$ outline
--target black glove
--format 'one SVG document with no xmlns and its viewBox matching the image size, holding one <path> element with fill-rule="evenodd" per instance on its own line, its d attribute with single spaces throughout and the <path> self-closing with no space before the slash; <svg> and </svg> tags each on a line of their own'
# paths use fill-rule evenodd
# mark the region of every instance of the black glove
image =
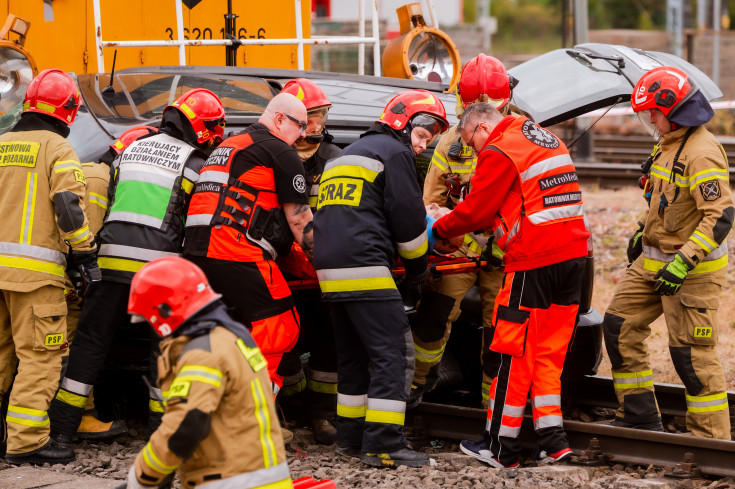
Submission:
<svg viewBox="0 0 735 489">
<path fill-rule="evenodd" d="M 80 251 L 72 250 L 72 254 L 75 262 L 78 267 L 83 280 L 87 287 L 93 283 L 98 282 L 102 280 L 101 271 L 97 263 L 97 256 L 96 251 Z"/>
<path fill-rule="evenodd" d="M 483 271 L 492 271 L 501 268 L 503 265 L 503 257 L 504 253 L 494 241 L 494 238 L 490 238 L 487 243 L 481 255 L 481 259 L 487 262 L 487 265 L 483 267 Z"/>
<path fill-rule="evenodd" d="M 407 313 L 415 312 L 418 303 L 421 297 L 422 289 L 424 281 L 428 278 L 429 274 L 428 267 L 422 274 L 416 275 L 407 275 L 401 283 L 399 288 L 405 309 Z"/>
<path fill-rule="evenodd" d="M 644 225 L 638 221 L 639 227 L 629 241 L 627 249 L 627 254 L 628 260 L 631 264 L 641 255 L 643 250 L 642 246 L 642 234 L 644 229 Z"/>
</svg>

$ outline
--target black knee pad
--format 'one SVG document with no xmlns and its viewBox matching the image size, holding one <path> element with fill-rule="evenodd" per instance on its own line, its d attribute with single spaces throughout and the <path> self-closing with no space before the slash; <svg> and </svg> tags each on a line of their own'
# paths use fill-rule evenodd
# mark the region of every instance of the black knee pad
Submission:
<svg viewBox="0 0 735 489">
<path fill-rule="evenodd" d="M 455 299 L 446 295 L 429 290 L 423 290 L 421 300 L 414 324 L 414 331 L 418 338 L 425 342 L 431 342 L 440 340 L 444 335 L 447 322 L 455 303 Z"/>
<path fill-rule="evenodd" d="M 691 347 L 670 347 L 670 353 L 675 369 L 685 386 L 690 395 L 697 395 L 703 390 L 704 386 L 698 378 L 693 366 L 691 354 Z"/>
<path fill-rule="evenodd" d="M 605 346 L 613 369 L 617 369 L 623 362 L 622 357 L 619 351 L 619 346 L 618 342 L 620 333 L 624 318 L 610 313 L 606 313 L 603 322 L 603 331 L 605 342 Z"/>
</svg>

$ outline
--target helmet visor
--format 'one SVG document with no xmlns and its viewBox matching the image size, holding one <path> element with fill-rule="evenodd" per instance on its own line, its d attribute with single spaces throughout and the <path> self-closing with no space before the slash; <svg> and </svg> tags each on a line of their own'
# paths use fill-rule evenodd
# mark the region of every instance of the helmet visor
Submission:
<svg viewBox="0 0 735 489">
<path fill-rule="evenodd" d="M 445 121 L 444 121 L 429 114 L 421 113 L 413 117 L 411 121 L 412 128 L 420 127 L 429 131 L 432 136 L 432 140 L 445 131 L 447 127 Z"/>
<path fill-rule="evenodd" d="M 650 122 L 651 114 L 651 109 L 646 109 L 635 113 L 644 128 L 654 139 L 658 140 L 660 137 L 660 133 L 657 127 Z"/>
</svg>

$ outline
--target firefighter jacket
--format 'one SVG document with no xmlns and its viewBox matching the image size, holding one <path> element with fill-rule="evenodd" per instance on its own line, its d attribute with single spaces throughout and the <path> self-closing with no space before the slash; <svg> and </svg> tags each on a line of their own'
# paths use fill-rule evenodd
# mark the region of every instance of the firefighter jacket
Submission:
<svg viewBox="0 0 735 489">
<path fill-rule="evenodd" d="M 187 218 L 185 250 L 187 254 L 231 261 L 252 262 L 273 259 L 289 250 L 294 239 L 282 210 L 282 203 L 308 204 L 303 163 L 294 149 L 275 136 L 263 124 L 253 124 L 242 133 L 224 141 L 213 151 L 202 170 L 199 182 L 195 188 Z"/>
<path fill-rule="evenodd" d="M 328 160 L 335 158 L 340 154 L 341 150 L 339 147 L 331 143 L 333 139 L 331 135 L 325 133 L 325 139 L 319 146 L 315 154 L 304 162 L 307 186 L 309 187 L 309 195 L 308 193 L 309 202 L 312 212 L 316 212 L 319 184 L 324 168 Z"/>
<path fill-rule="evenodd" d="M 135 474 L 140 483 L 150 485 L 159 484 L 177 469 L 182 487 L 204 486 L 211 489 L 239 487 L 279 489 L 292 486 L 279 424 L 275 410 L 266 361 L 246 328 L 228 317 L 221 302 L 186 326 L 183 335 L 161 341 L 161 355 L 158 360 L 158 385 L 163 393 L 165 409 L 161 424 L 135 459 Z"/>
<path fill-rule="evenodd" d="M 340 156 L 327 164 L 321 179 L 317 209 L 314 219 L 314 263 L 324 300 L 383 300 L 401 298 L 390 271 L 399 255 L 402 259 L 407 275 L 418 276 L 426 272 L 428 244 L 426 233 L 425 210 L 416 176 L 414 154 L 400 135 L 384 124 L 377 123 L 358 140 L 343 150 Z"/>
<path fill-rule="evenodd" d="M 128 284 L 135 273 L 147 262 L 160 257 L 178 256 L 181 252 L 184 229 L 184 218 L 192 190 L 199 177 L 199 172 L 204 163 L 204 154 L 195 147 L 177 138 L 162 132 L 133 141 L 112 163 L 109 189 L 110 203 L 109 212 L 99 238 L 100 244 L 98 261 L 104 279 Z"/>
<path fill-rule="evenodd" d="M 0 213 L 3 217 L 3 224 L 0 228 L 0 289 L 27 293 L 45 285 L 64 287 L 66 260 L 65 253 L 70 245 L 73 250 L 94 251 L 94 240 L 84 208 L 85 181 L 81 166 L 73 149 L 56 125 L 41 116 L 27 113 L 11 131 L 0 136 L 0 184 L 4 190 L 0 194 Z"/>
<path fill-rule="evenodd" d="M 110 167 L 103 163 L 88 162 L 81 165 L 86 181 L 86 189 L 84 201 L 89 221 L 90 230 L 94 235 L 98 234 L 102 227 L 109 205 L 108 193 L 110 177 Z"/>
<path fill-rule="evenodd" d="M 442 136 L 437 144 L 424 182 L 423 195 L 423 200 L 426 205 L 433 203 L 443 207 L 454 208 L 469 190 L 471 179 L 475 172 L 477 157 L 472 147 L 464 145 L 457 134 L 455 125 Z M 465 234 L 463 246 L 452 256 L 467 256 L 472 257 L 480 255 L 488 241 L 489 236 L 484 233 L 473 232 Z M 459 188 L 450 191 L 447 182 L 454 179 Z"/>
<path fill-rule="evenodd" d="M 691 128 L 684 127 L 663 136 L 651 168 L 652 191 L 649 211 L 642 221 L 644 225 L 643 238 L 644 269 L 655 272 L 672 260 L 678 251 L 693 268 L 686 281 L 714 281 L 724 286 L 726 282 L 726 267 L 728 260 L 727 235 L 732 227 L 735 211 L 729 185 L 728 162 L 723 148 L 713 135 L 703 126 Z"/>
<path fill-rule="evenodd" d="M 499 246 L 505 253 L 504 259 L 506 272 L 534 269 L 587 255 L 587 240 L 590 235 L 585 224 L 581 195 L 574 165 L 564 144 L 555 136 L 524 117 L 506 116 L 492 131 L 478 159 L 477 171 L 473 179 L 473 190 L 454 210 L 437 221 L 433 228 L 440 237 L 451 237 L 476 229 L 492 228 Z"/>
</svg>

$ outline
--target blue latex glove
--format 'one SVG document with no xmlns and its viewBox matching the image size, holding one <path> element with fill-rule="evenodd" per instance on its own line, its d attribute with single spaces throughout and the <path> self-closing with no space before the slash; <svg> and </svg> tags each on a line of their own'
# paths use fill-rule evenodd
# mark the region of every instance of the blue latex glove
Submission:
<svg viewBox="0 0 735 489">
<path fill-rule="evenodd" d="M 433 231 L 433 226 L 436 220 L 428 215 L 426 216 L 427 228 L 428 249 L 429 253 L 434 247 L 438 238 Z"/>
</svg>

